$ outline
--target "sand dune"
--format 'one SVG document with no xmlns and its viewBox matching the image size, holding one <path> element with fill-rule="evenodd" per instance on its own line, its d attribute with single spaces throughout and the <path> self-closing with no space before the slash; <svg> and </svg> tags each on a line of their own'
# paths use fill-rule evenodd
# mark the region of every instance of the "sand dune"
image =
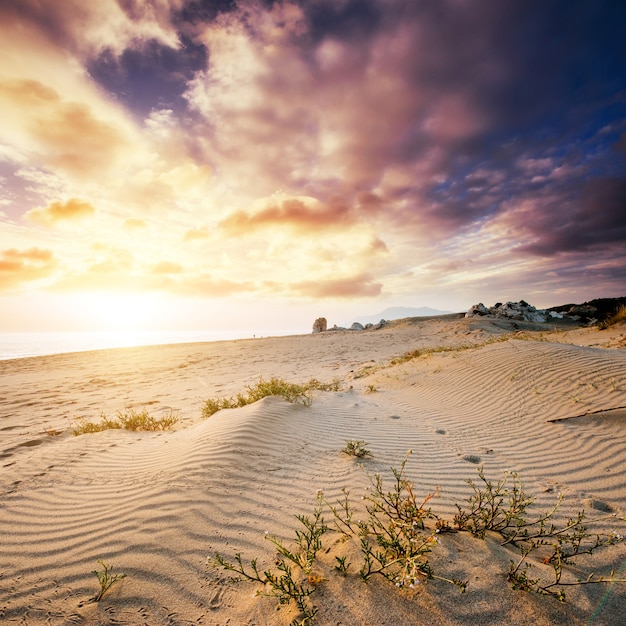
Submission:
<svg viewBox="0 0 626 626">
<path fill-rule="evenodd" d="M 563 517 L 584 509 L 592 514 L 626 516 L 626 357 L 623 326 L 604 331 L 572 328 L 549 334 L 529 327 L 525 336 L 506 322 L 447 318 L 399 321 L 382 330 L 116 350 L 0 362 L 0 492 L 0 622 L 38 624 L 288 624 L 298 613 L 289 605 L 276 612 L 276 599 L 257 595 L 253 583 L 233 583 L 225 572 L 206 563 L 216 551 L 271 566 L 275 552 L 265 533 L 290 541 L 297 524 L 294 514 L 311 514 L 319 489 L 332 502 L 348 487 L 357 506 L 375 471 L 388 478 L 411 448 L 406 472 L 421 493 L 438 491 L 431 503 L 439 515 L 451 517 L 470 491 L 465 479 L 476 478 L 478 466 L 495 479 L 505 470 L 519 472 L 527 491 L 537 497 L 537 509 L 549 508 L 559 493 L 564 494 Z M 447 583 L 430 580 L 411 591 L 399 591 L 381 577 L 364 584 L 354 570 L 344 577 L 333 571 L 333 554 L 344 547 L 333 534 L 318 566 L 325 581 L 315 590 L 316 624 L 607 624 L 621 624 L 626 613 L 626 585 L 569 587 L 567 603 L 510 588 L 505 576 L 513 553 L 492 538 L 484 541 L 462 533 L 444 535 L 432 556 L 433 567 L 445 575 L 470 581 L 465 595 Z M 201 406 L 208 397 L 233 395 L 259 378 L 277 376 L 299 383 L 314 378 L 343 383 L 339 392 L 317 392 L 310 407 L 270 397 L 243 408 L 223 411 L 202 421 Z M 111 431 L 75 437 L 68 430 L 77 415 L 91 418 L 132 407 L 149 409 L 155 416 L 174 410 L 182 419 L 172 431 L 154 433 Z M 86 602 L 99 588 L 93 571 L 101 558 L 126 575 L 99 603 Z M 588 561 L 600 573 L 625 570 L 626 548 L 622 543 Z M 365 440 L 373 456 L 360 462 L 340 452 L 348 439 Z M 420 348 L 423 356 L 389 367 L 390 358 Z M 625 523 L 606 518 L 602 530 L 624 529 Z M 482 347 L 435 352 L 427 349 L 462 346 L 483 343 Z"/>
</svg>

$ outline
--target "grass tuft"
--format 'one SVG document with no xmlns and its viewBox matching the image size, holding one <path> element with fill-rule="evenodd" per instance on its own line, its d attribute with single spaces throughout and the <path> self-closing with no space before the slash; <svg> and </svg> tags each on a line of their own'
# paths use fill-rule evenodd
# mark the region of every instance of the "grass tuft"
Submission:
<svg viewBox="0 0 626 626">
<path fill-rule="evenodd" d="M 598 328 L 602 330 L 606 329 L 620 323 L 626 322 L 626 304 L 623 304 L 618 307 L 614 313 L 598 324 Z"/>
<path fill-rule="evenodd" d="M 76 419 L 72 432 L 75 436 L 99 432 L 111 429 L 123 429 L 133 431 L 162 431 L 170 428 L 180 420 L 173 413 L 162 418 L 154 418 L 145 410 L 138 412 L 134 410 L 130 410 L 125 412 L 118 412 L 116 418 L 110 419 L 102 412 L 100 418 L 100 422 L 92 422 L 86 418 L 80 417 Z"/>
<path fill-rule="evenodd" d="M 215 398 L 206 400 L 202 410 L 202 418 L 208 418 L 223 409 L 239 408 L 255 402 L 265 397 L 272 396 L 282 397 L 289 402 L 302 404 L 309 407 L 313 401 L 312 391 L 338 391 L 341 385 L 337 380 L 332 383 L 322 383 L 315 379 L 311 379 L 308 383 L 302 384 L 291 383 L 277 377 L 273 377 L 268 380 L 261 378 L 256 384 L 246 386 L 246 394 L 240 393 L 229 398 Z"/>
</svg>

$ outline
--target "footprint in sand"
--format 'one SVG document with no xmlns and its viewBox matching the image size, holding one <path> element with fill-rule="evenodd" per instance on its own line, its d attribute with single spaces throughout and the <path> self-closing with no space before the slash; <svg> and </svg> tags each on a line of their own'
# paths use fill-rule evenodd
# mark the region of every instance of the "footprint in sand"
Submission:
<svg viewBox="0 0 626 626">
<path fill-rule="evenodd" d="M 210 609 L 214 610 L 220 608 L 223 602 L 223 597 L 224 591 L 221 586 L 209 599 L 208 605 Z"/>
<path fill-rule="evenodd" d="M 462 457 L 464 461 L 466 461 L 473 464 L 480 464 L 482 460 L 482 458 L 481 457 L 477 455 L 473 455 L 469 454 L 470 455 L 465 455 Z"/>
<path fill-rule="evenodd" d="M 589 507 L 601 512 L 608 513 L 613 513 L 615 510 L 611 505 L 603 501 L 592 498 L 588 498 L 582 501 L 585 507 Z"/>
</svg>

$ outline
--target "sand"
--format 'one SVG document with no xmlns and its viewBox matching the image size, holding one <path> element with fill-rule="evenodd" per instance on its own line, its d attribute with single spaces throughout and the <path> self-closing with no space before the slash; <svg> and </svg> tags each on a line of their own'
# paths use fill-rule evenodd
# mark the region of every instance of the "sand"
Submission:
<svg viewBox="0 0 626 626">
<path fill-rule="evenodd" d="M 395 322 L 380 330 L 98 351 L 0 362 L 0 622 L 10 624 L 171 624 L 244 625 L 288 624 L 299 614 L 292 604 L 277 610 L 277 599 L 257 594 L 259 584 L 234 581 L 209 561 L 216 551 L 231 559 L 239 552 L 246 562 L 257 557 L 261 567 L 272 567 L 277 552 L 266 534 L 290 543 L 299 524 L 294 515 L 311 515 L 319 489 L 332 503 L 348 488 L 361 515 L 361 498 L 376 471 L 387 481 L 411 448 L 406 470 L 418 493 L 438 492 L 430 504 L 439 515 L 450 519 L 471 492 L 466 479 L 477 479 L 477 467 L 497 481 L 505 470 L 518 472 L 538 511 L 551 507 L 560 492 L 566 498 L 558 515 L 563 520 L 581 510 L 603 517 L 598 531 L 626 531 L 626 402 L 626 328 L 563 328 L 448 316 Z M 513 548 L 501 546 L 495 534 L 481 540 L 466 533 L 442 534 L 430 558 L 436 573 L 469 581 L 466 594 L 440 580 L 426 580 L 412 589 L 400 590 L 378 575 L 365 584 L 358 578 L 358 545 L 329 532 L 315 570 L 323 579 L 310 599 L 318 608 L 316 625 L 626 624 L 626 584 L 568 586 L 566 605 L 551 597 L 512 589 L 506 579 Z M 291 382 L 340 381 L 340 392 L 316 392 L 310 407 L 271 397 L 239 409 L 224 410 L 203 421 L 201 413 L 205 399 L 236 394 L 260 378 L 279 376 Z M 181 421 L 166 433 L 110 431 L 74 437 L 70 428 L 78 416 L 94 420 L 131 408 L 150 411 L 156 418 L 174 411 Z M 566 574 L 569 581 L 588 572 L 626 576 L 626 545 L 619 544 L 586 559 Z M 127 575 L 98 602 L 87 602 L 100 588 L 92 571 L 100 568 L 98 558 Z M 373 456 L 359 460 L 341 453 L 348 440 L 364 440 Z M 333 569 L 334 557 L 344 550 L 354 564 L 345 577 Z M 390 367 L 391 359 L 418 348 L 423 355 Z M 550 571 L 537 562 L 536 571 Z"/>
</svg>

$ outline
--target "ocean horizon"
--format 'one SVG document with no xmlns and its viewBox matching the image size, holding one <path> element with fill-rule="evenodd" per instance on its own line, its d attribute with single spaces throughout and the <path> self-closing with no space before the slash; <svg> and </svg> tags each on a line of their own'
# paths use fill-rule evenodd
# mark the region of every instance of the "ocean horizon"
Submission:
<svg viewBox="0 0 626 626">
<path fill-rule="evenodd" d="M 199 343 L 245 339 L 266 336 L 285 336 L 305 333 L 298 330 L 269 332 L 260 336 L 248 331 L 234 330 L 224 331 L 70 331 L 48 332 L 0 332 L 0 360 L 5 360 L 108 349 L 186 343 Z"/>
</svg>

